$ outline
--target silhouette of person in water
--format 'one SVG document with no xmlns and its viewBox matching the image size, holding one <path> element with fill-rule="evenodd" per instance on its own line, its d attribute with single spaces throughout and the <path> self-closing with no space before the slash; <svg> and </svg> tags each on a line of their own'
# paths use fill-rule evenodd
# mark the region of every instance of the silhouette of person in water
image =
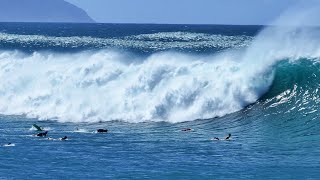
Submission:
<svg viewBox="0 0 320 180">
<path fill-rule="evenodd" d="M 226 138 L 225 136 L 225 140 L 230 140 L 231 136 L 230 132 Z M 215 137 L 211 140 L 221 140 L 217 137 Z"/>
<path fill-rule="evenodd" d="M 61 138 L 61 141 L 64 141 L 68 139 L 67 136 L 63 136 L 65 137 Z"/>
<path fill-rule="evenodd" d="M 192 131 L 192 129 L 190 128 L 184 128 L 180 131 Z"/>
<path fill-rule="evenodd" d="M 46 137 L 48 132 L 48 131 L 43 132 L 45 133 L 39 133 L 35 136 L 40 137 Z"/>
<path fill-rule="evenodd" d="M 106 129 L 98 129 L 97 132 L 100 133 L 107 133 L 109 131 Z"/>
<path fill-rule="evenodd" d="M 229 133 L 227 137 L 226 136 L 225 140 L 230 140 L 231 134 Z"/>
</svg>

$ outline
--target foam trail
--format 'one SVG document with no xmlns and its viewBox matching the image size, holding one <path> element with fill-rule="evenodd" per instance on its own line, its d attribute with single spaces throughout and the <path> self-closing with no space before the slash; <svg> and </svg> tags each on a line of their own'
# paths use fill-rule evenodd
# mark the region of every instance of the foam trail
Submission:
<svg viewBox="0 0 320 180">
<path fill-rule="evenodd" d="M 9 144 L 4 144 L 3 147 L 14 147 L 16 145 L 11 143 Z"/>
<path fill-rule="evenodd" d="M 257 74 L 243 73 L 241 71 L 250 71 L 245 64 L 234 61 L 233 59 L 239 57 L 234 51 L 215 57 L 204 57 L 192 56 L 175 53 L 167 53 L 155 54 L 145 59 L 133 60 L 131 55 L 125 55 L 112 51 L 106 51 L 72 54 L 55 54 L 35 53 L 31 55 L 25 55 L 18 52 L 5 52 L 0 53 L 0 112 L 4 114 L 23 114 L 29 117 L 37 117 L 41 119 L 56 119 L 60 121 L 87 122 L 122 120 L 130 122 L 153 121 L 163 121 L 176 122 L 220 116 L 240 110 L 247 105 L 256 101 L 268 88 L 272 80 L 272 73 Z"/>
</svg>

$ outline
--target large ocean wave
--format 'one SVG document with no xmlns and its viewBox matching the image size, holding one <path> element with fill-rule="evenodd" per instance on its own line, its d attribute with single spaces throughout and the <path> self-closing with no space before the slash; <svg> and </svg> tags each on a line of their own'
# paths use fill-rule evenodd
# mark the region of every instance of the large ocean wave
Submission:
<svg viewBox="0 0 320 180">
<path fill-rule="evenodd" d="M 240 59 L 243 54 L 239 52 L 227 53 L 214 56 L 206 56 L 202 57 L 186 55 L 178 53 L 163 53 L 155 54 L 145 59 L 121 54 L 116 51 L 104 51 L 69 54 L 35 53 L 31 55 L 7 51 L 0 53 L 0 78 L 1 82 L 0 91 L 0 113 L 10 115 L 25 115 L 29 117 L 36 117 L 42 119 L 56 119 L 60 121 L 83 122 L 90 122 L 120 120 L 131 122 L 158 121 L 178 122 L 199 119 L 207 119 L 232 113 L 242 109 L 258 100 L 270 108 L 281 106 L 291 109 L 299 102 L 305 105 L 312 101 L 316 104 L 319 84 L 318 78 L 320 74 L 318 58 L 280 59 L 273 65 L 262 68 L 255 64 L 256 68 L 252 69 L 252 64 Z M 301 106 L 304 108 L 311 109 L 305 106 Z"/>
<path fill-rule="evenodd" d="M 197 119 L 206 119 L 223 116 L 240 110 L 253 103 L 260 102 L 270 108 L 281 106 L 291 109 L 295 107 L 293 104 L 306 101 L 317 104 L 319 84 L 317 78 L 319 74 L 320 43 L 318 43 L 320 32 L 318 28 L 294 26 L 269 26 L 253 39 L 246 38 L 242 35 L 234 36 L 209 35 L 198 33 L 184 33 L 178 32 L 147 34 L 128 36 L 117 41 L 112 47 L 118 44 L 139 46 L 143 49 L 148 49 L 151 42 L 160 51 L 142 56 L 135 53 L 106 48 L 76 52 L 34 51 L 30 54 L 17 50 L 1 50 L 0 55 L 0 113 L 7 115 L 24 115 L 41 119 L 55 119 L 59 121 L 84 122 L 93 122 L 118 120 L 130 122 L 161 121 L 174 122 L 191 121 Z M 82 44 L 91 44 L 99 46 L 109 40 L 89 37 L 55 37 L 32 35 L 16 35 L 1 33 L 0 41 L 20 46 L 35 46 L 39 44 L 46 44 L 49 50 L 54 46 L 65 46 L 70 47 Z M 172 46 L 182 48 L 189 47 L 195 51 L 203 42 L 228 49 L 212 55 L 169 51 L 161 52 L 163 46 L 165 50 L 170 50 Z M 245 44 L 246 48 L 237 49 L 238 45 Z M 306 110 L 310 108 L 303 106 Z"/>
</svg>

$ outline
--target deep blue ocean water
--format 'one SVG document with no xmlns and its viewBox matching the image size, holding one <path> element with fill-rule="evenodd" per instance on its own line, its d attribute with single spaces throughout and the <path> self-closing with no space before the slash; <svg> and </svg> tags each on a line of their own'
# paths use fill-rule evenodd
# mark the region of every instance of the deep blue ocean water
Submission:
<svg viewBox="0 0 320 180">
<path fill-rule="evenodd" d="M 29 23 L 0 23 L 0 179 L 33 179 L 38 178 L 61 179 L 247 179 L 318 179 L 320 170 L 320 126 L 319 119 L 320 45 L 318 41 L 320 33 L 318 28 L 290 27 L 192 25 L 116 24 L 51 24 Z M 37 124 L 49 132 L 47 138 L 37 137 L 33 124 Z M 95 132 L 101 128 L 106 128 L 110 132 L 101 134 Z M 59 141 L 62 136 L 68 136 L 68 141 Z M 230 132 L 232 135 L 230 140 L 223 140 Z M 181 131 L 185 128 L 192 128 L 192 131 Z M 212 139 L 219 136 L 219 141 Z"/>
</svg>

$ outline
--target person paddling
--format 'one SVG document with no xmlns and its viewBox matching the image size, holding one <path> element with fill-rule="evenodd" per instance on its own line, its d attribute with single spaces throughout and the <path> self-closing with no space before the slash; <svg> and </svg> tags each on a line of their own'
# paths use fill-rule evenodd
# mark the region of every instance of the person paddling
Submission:
<svg viewBox="0 0 320 180">
<path fill-rule="evenodd" d="M 192 131 L 192 129 L 190 128 L 184 128 L 180 131 Z"/>
<path fill-rule="evenodd" d="M 230 140 L 231 136 L 230 132 L 227 137 L 226 136 L 225 140 Z"/>
<path fill-rule="evenodd" d="M 224 140 L 230 140 L 231 136 L 230 132 L 227 137 L 226 136 Z M 219 141 L 220 139 L 218 137 L 214 137 L 214 138 L 210 140 L 215 140 Z"/>
<path fill-rule="evenodd" d="M 64 141 L 68 139 L 68 138 L 69 137 L 65 136 L 59 140 Z"/>
<path fill-rule="evenodd" d="M 46 137 L 48 132 L 48 131 L 43 132 L 45 133 L 39 133 L 35 136 L 40 137 Z"/>
<path fill-rule="evenodd" d="M 109 131 L 106 129 L 98 129 L 97 132 L 100 133 L 107 133 Z"/>
</svg>

